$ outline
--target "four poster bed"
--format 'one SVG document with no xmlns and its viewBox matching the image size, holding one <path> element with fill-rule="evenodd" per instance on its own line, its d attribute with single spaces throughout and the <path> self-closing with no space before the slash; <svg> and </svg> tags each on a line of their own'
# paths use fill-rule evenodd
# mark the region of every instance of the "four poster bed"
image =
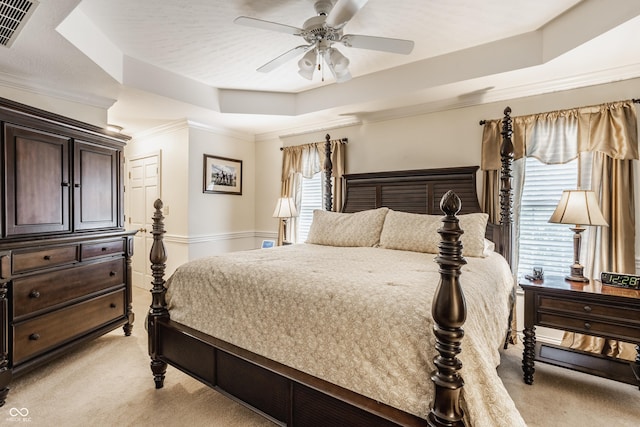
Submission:
<svg viewBox="0 0 640 427">
<path fill-rule="evenodd" d="M 156 388 L 162 388 L 168 363 L 266 416 L 277 424 L 293 426 L 335 425 L 374 426 L 408 425 L 461 426 L 524 425 L 495 370 L 499 360 L 498 350 L 507 331 L 515 286 L 509 266 L 511 246 L 511 210 L 510 171 L 512 154 L 510 109 L 506 108 L 503 122 L 501 224 L 486 224 L 486 214 L 481 214 L 476 191 L 476 167 L 464 167 L 346 175 L 343 213 L 316 211 L 307 243 L 269 249 L 238 252 L 191 261 L 180 267 L 165 283 L 164 276 L 166 256 L 162 239 L 164 232 L 161 200 L 156 201 L 153 228 L 154 243 L 150 254 L 153 276 L 152 303 L 148 318 L 149 350 Z M 415 231 L 419 228 L 433 229 L 433 236 L 425 239 Z"/>
</svg>

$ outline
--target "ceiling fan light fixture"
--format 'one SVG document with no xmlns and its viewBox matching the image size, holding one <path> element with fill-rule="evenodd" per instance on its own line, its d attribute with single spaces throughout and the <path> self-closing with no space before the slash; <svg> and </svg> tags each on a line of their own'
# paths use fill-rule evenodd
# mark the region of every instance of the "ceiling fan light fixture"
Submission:
<svg viewBox="0 0 640 427">
<path fill-rule="evenodd" d="M 343 73 L 348 70 L 349 63 L 350 63 L 349 59 L 344 56 L 341 52 L 334 48 L 330 48 L 329 58 L 332 65 L 337 75 L 338 74 Z"/>
<path fill-rule="evenodd" d="M 348 69 L 342 70 L 344 71 L 338 72 L 336 70 L 335 74 L 336 82 L 338 83 L 342 83 L 347 81 L 351 79 L 352 77 Z"/>
<path fill-rule="evenodd" d="M 298 65 L 301 70 L 309 70 L 313 71 L 316 65 L 317 59 L 317 55 L 315 49 L 312 49 L 305 54 L 298 62 Z"/>
</svg>

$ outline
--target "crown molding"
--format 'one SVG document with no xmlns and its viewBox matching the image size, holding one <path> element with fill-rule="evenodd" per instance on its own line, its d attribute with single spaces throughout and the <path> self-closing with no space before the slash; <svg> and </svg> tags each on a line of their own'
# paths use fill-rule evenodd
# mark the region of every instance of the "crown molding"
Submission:
<svg viewBox="0 0 640 427">
<path fill-rule="evenodd" d="M 0 72 L 0 86 L 37 95 L 42 95 L 64 101 L 77 103 L 106 110 L 110 108 L 117 100 L 109 98 L 56 89 L 49 85 L 45 85 L 25 78 Z"/>
</svg>

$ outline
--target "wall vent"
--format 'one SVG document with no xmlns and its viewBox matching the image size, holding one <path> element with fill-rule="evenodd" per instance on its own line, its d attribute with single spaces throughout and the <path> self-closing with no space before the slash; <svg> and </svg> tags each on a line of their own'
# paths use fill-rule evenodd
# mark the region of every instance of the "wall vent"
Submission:
<svg viewBox="0 0 640 427">
<path fill-rule="evenodd" d="M 0 44 L 6 47 L 10 47 L 15 40 L 20 31 L 24 26 L 35 9 L 39 4 L 37 0 L 0 0 Z"/>
</svg>

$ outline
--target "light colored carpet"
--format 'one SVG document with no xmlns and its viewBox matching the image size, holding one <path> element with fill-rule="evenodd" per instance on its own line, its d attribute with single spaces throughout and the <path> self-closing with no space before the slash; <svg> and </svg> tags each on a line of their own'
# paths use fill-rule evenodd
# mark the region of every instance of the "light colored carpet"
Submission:
<svg viewBox="0 0 640 427">
<path fill-rule="evenodd" d="M 41 368 L 14 380 L 5 406 L 0 409 L 0 425 L 63 426 L 218 426 L 222 427 L 247 426 L 274 426 L 269 421 L 194 380 L 174 368 L 169 367 L 164 389 L 156 390 L 150 373 L 144 318 L 151 299 L 148 291 L 134 287 L 134 309 L 137 317 L 132 336 L 124 338 L 121 328 L 91 342 Z M 549 427 L 638 426 L 640 418 L 640 391 L 635 387 L 538 363 L 533 387 L 523 384 L 521 372 L 521 347 L 511 346 L 503 355 L 499 373 L 528 425 Z M 29 411 L 25 420 L 13 408 Z"/>
</svg>

